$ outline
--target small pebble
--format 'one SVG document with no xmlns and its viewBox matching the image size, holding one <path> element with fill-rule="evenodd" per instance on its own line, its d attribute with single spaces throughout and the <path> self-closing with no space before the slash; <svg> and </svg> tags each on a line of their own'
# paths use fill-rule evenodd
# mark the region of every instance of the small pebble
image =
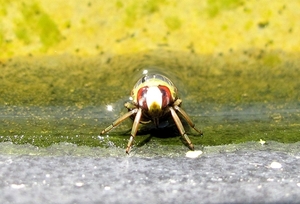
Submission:
<svg viewBox="0 0 300 204">
<path fill-rule="evenodd" d="M 262 146 L 263 145 L 267 142 L 263 140 L 261 138 L 259 142 Z"/>
<path fill-rule="evenodd" d="M 25 185 L 23 184 L 11 184 L 11 188 L 16 189 L 20 189 L 25 187 Z"/>
<path fill-rule="evenodd" d="M 273 162 L 270 164 L 270 168 L 278 169 L 283 167 L 282 166 L 279 162 Z"/>
<path fill-rule="evenodd" d="M 76 181 L 75 186 L 80 187 L 81 187 L 85 184 L 81 182 L 77 182 Z"/>
<path fill-rule="evenodd" d="M 196 158 L 200 156 L 203 152 L 201 151 L 189 151 L 186 153 L 186 157 L 191 158 Z"/>
</svg>

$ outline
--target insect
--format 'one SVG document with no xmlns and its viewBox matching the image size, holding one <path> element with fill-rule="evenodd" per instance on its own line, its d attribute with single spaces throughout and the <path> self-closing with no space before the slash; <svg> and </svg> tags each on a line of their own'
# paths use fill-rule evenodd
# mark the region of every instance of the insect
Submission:
<svg viewBox="0 0 300 204">
<path fill-rule="evenodd" d="M 188 145 L 189 149 L 194 150 L 194 146 L 191 141 L 187 135 L 180 119 L 178 113 L 182 116 L 193 129 L 202 135 L 202 131 L 197 129 L 192 121 L 185 111 L 180 107 L 182 100 L 178 98 L 177 89 L 174 85 L 172 81 L 163 75 L 159 74 L 148 74 L 150 75 L 145 75 L 137 81 L 133 88 L 131 92 L 131 101 L 125 103 L 124 105 L 128 110 L 128 112 L 119 118 L 115 120 L 112 124 L 105 128 L 100 134 L 104 134 L 120 124 L 121 122 L 130 117 L 133 119 L 133 123 L 131 131 L 131 135 L 126 149 L 126 153 L 129 153 L 135 137 L 137 132 L 139 123 L 145 124 L 148 123 L 153 122 L 156 127 L 159 127 L 160 123 L 164 121 L 171 116 L 173 119 L 182 137 L 184 138 Z"/>
</svg>

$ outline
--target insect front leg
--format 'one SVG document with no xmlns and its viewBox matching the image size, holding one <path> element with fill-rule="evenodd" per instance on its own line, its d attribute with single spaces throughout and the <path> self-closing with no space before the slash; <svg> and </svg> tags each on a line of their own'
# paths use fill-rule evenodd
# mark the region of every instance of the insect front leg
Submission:
<svg viewBox="0 0 300 204">
<path fill-rule="evenodd" d="M 138 108 L 134 109 L 128 112 L 116 120 L 110 125 L 103 130 L 100 134 L 101 135 L 102 135 L 107 132 L 108 132 L 112 129 L 117 126 L 123 121 L 132 115 L 136 113 L 137 113 L 138 109 L 136 109 Z"/>
<path fill-rule="evenodd" d="M 131 135 L 126 149 L 126 153 L 128 154 L 131 148 L 132 144 L 137 132 L 138 125 L 140 121 L 142 113 L 142 109 L 140 107 L 137 111 L 137 113 L 134 120 L 131 132 Z"/>
<path fill-rule="evenodd" d="M 136 104 L 131 101 L 129 102 L 127 102 L 123 105 L 129 110 L 131 110 L 136 109 L 137 105 L 138 104 Z"/>
<path fill-rule="evenodd" d="M 172 116 L 179 131 L 181 135 L 186 141 L 188 145 L 191 150 L 194 150 L 194 146 L 189 138 L 185 132 L 184 128 L 181 121 L 180 120 L 176 112 L 173 107 L 169 107 Z"/>
</svg>

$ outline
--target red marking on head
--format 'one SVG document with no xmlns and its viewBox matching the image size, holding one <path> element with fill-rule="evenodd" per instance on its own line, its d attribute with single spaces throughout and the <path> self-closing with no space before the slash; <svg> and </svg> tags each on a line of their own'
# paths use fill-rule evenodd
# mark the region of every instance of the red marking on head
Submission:
<svg viewBox="0 0 300 204">
<path fill-rule="evenodd" d="M 162 108 L 164 108 L 168 106 L 169 104 L 173 102 L 173 97 L 172 99 L 171 93 L 168 87 L 167 86 L 159 85 L 158 87 L 160 90 L 162 94 Z"/>
</svg>

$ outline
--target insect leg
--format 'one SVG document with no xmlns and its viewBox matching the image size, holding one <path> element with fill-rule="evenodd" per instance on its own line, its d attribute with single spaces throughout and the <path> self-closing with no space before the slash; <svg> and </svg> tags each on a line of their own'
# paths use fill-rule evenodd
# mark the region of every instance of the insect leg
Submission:
<svg viewBox="0 0 300 204">
<path fill-rule="evenodd" d="M 204 133 L 200 130 L 199 130 L 196 128 L 194 123 L 193 122 L 184 110 L 179 107 L 180 106 L 175 105 L 174 108 L 176 110 L 179 112 L 180 112 L 180 113 L 192 128 L 196 131 L 202 135 Z"/>
<path fill-rule="evenodd" d="M 134 109 L 137 110 L 137 113 L 134 120 L 131 132 L 131 135 L 126 149 L 126 153 L 128 154 L 132 145 L 135 135 L 136 136 L 138 125 L 140 121 L 142 112 L 142 109 L 140 108 L 138 109 Z"/>
<path fill-rule="evenodd" d="M 112 129 L 118 125 L 123 121 L 129 117 L 134 114 L 138 111 L 138 109 L 134 109 L 130 111 L 125 114 L 116 120 L 110 125 L 103 130 L 100 134 L 101 135 L 105 133 L 110 131 Z"/>
<path fill-rule="evenodd" d="M 173 108 L 174 107 L 169 107 L 172 116 L 179 131 L 181 135 L 186 141 L 187 142 L 190 149 L 193 150 L 194 150 L 194 146 L 189 138 L 185 132 L 184 128 L 176 112 Z"/>
</svg>

